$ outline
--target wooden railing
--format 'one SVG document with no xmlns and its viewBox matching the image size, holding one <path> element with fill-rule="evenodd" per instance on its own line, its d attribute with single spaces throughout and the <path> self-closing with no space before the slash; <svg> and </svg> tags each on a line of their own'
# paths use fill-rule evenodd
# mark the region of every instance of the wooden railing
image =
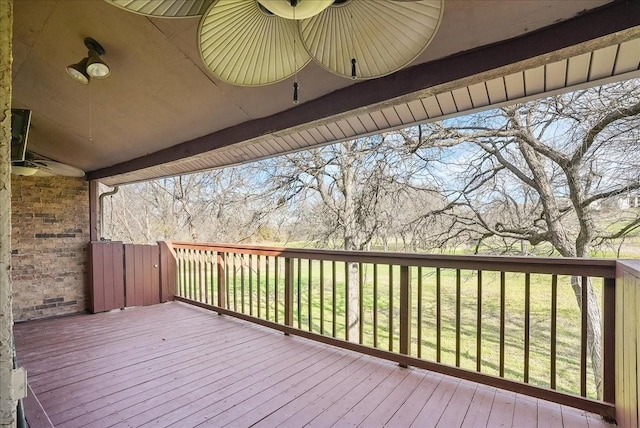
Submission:
<svg viewBox="0 0 640 428">
<path fill-rule="evenodd" d="M 589 259 L 427 255 L 415 254 L 297 249 L 218 244 L 163 243 L 176 256 L 176 299 L 297 335 L 409 365 L 436 371 L 595 412 L 611 419 L 615 418 L 615 335 L 614 337 L 616 260 Z M 595 309 L 602 314 L 602 371 L 594 376 L 588 345 L 588 313 Z M 576 301 L 585 302 L 580 309 Z M 603 380 L 596 386 L 595 378 Z"/>
</svg>

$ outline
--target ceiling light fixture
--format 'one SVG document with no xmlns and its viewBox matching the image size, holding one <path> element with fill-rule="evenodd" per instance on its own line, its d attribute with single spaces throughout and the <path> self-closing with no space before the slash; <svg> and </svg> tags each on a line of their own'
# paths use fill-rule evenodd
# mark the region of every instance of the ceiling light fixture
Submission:
<svg viewBox="0 0 640 428">
<path fill-rule="evenodd" d="M 89 58 L 85 57 L 78 63 L 67 66 L 66 69 L 67 73 L 75 80 L 80 83 L 87 85 L 90 81 L 90 77 L 86 70 L 87 63 Z"/>
<path fill-rule="evenodd" d="M 298 20 L 307 19 L 320 13 L 335 2 L 333 0 L 257 0 L 261 5 L 274 14 L 286 19 Z"/>
<path fill-rule="evenodd" d="M 75 80 L 80 83 L 87 84 L 90 82 L 91 77 L 98 79 L 104 79 L 110 75 L 110 67 L 99 57 L 105 54 L 104 48 L 94 39 L 88 37 L 84 39 L 84 43 L 88 50 L 87 57 L 83 58 L 80 62 L 67 66 L 66 69 L 67 73 Z"/>
</svg>

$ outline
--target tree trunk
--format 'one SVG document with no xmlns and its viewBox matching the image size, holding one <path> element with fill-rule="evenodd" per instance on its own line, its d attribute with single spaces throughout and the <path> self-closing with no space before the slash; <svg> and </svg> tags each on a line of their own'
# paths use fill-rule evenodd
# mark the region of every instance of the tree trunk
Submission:
<svg viewBox="0 0 640 428">
<path fill-rule="evenodd" d="M 572 242 L 570 233 L 562 223 L 557 201 L 540 157 L 528 144 L 521 142 L 519 147 L 531 170 L 544 208 L 545 221 L 552 236 L 551 243 L 563 257 L 588 257 L 588 244 L 591 239 L 590 228 L 594 226 L 588 209 L 575 209 L 581 226 L 577 239 Z M 597 389 L 598 398 L 601 397 L 602 364 L 601 353 L 602 340 L 601 331 L 601 317 L 597 299 L 589 282 L 587 293 L 587 346 L 593 370 L 594 379 Z M 579 178 L 571 174 L 577 174 L 576 169 L 565 169 L 565 173 L 571 188 L 571 198 L 575 208 L 580 206 L 580 190 L 578 184 Z M 571 283 L 578 305 L 582 310 L 582 285 L 579 277 L 572 277 Z"/>
<path fill-rule="evenodd" d="M 348 336 L 350 342 L 359 343 L 360 339 L 359 330 L 360 313 L 359 306 L 360 304 L 359 267 L 358 263 L 353 262 L 347 264 L 349 282 L 349 286 L 347 292 L 346 299 L 348 299 L 349 308 L 348 321 Z"/>
<path fill-rule="evenodd" d="M 602 338 L 601 317 L 598 298 L 593 290 L 591 278 L 587 282 L 587 351 L 591 364 L 598 399 L 602 398 Z M 582 293 L 582 284 L 581 277 L 573 276 L 571 282 L 571 284 L 581 311 L 583 310 Z"/>
</svg>

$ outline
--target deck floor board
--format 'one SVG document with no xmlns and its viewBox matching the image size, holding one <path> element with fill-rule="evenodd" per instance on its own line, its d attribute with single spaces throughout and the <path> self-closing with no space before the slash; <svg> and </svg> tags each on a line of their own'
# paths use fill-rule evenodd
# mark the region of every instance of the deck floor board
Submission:
<svg viewBox="0 0 640 428">
<path fill-rule="evenodd" d="M 276 331 L 181 303 L 170 303 L 93 315 L 81 315 L 21 323 L 15 326 L 16 345 L 20 364 L 28 370 L 30 385 L 55 427 L 105 427 L 172 426 L 176 427 L 215 426 L 245 427 L 354 426 L 370 427 L 379 426 L 399 427 L 468 426 L 472 427 L 509 426 L 553 427 L 574 426 L 611 427 L 596 415 L 447 376 L 414 368 L 401 368 L 397 364 L 293 336 L 286 336 Z"/>
</svg>

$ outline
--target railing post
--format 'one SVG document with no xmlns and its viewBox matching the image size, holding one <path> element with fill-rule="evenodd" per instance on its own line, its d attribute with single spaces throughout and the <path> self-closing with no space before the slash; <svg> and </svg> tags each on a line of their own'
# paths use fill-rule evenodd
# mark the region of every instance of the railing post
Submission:
<svg viewBox="0 0 640 428">
<path fill-rule="evenodd" d="M 227 283 L 226 285 L 226 267 L 227 257 L 226 253 L 217 252 L 217 290 L 218 296 L 217 303 L 220 308 L 226 308 L 226 302 L 225 300 Z"/>
<path fill-rule="evenodd" d="M 177 277 L 177 257 L 171 242 L 158 241 L 160 270 L 160 301 L 163 302 L 172 301 L 176 293 Z"/>
<path fill-rule="evenodd" d="M 615 404 L 616 400 L 615 393 L 615 337 L 616 328 L 615 324 L 616 312 L 616 278 L 604 278 L 604 285 L 603 308 L 603 329 L 604 333 L 603 338 L 603 401 L 610 403 Z"/>
<path fill-rule="evenodd" d="M 284 313 L 284 324 L 288 326 L 293 326 L 293 263 L 290 257 L 285 258 L 284 284 L 285 288 Z M 284 333 L 287 335 L 289 333 Z"/>
<path fill-rule="evenodd" d="M 411 343 L 410 328 L 410 314 L 411 302 L 409 272 L 409 266 L 400 266 L 400 325 L 399 323 L 400 330 L 399 334 L 400 348 L 400 354 L 409 355 Z M 407 364 L 400 364 L 401 367 L 407 367 Z"/>
</svg>

